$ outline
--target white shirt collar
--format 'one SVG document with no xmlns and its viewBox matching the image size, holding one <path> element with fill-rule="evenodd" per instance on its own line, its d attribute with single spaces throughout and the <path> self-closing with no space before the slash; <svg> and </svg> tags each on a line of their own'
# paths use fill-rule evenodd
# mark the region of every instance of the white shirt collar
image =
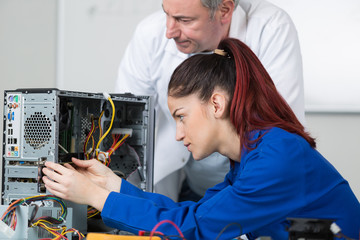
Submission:
<svg viewBox="0 0 360 240">
<path fill-rule="evenodd" d="M 232 37 L 237 38 L 244 42 L 246 40 L 247 24 L 247 18 L 246 13 L 239 4 L 234 11 L 233 14 L 229 33 L 229 37 Z"/>
<path fill-rule="evenodd" d="M 167 42 L 165 49 L 165 51 L 169 52 L 181 58 L 181 59 L 185 59 L 189 57 L 191 55 L 183 53 L 178 50 L 176 46 L 176 44 L 174 40 L 175 39 L 168 39 Z"/>
</svg>

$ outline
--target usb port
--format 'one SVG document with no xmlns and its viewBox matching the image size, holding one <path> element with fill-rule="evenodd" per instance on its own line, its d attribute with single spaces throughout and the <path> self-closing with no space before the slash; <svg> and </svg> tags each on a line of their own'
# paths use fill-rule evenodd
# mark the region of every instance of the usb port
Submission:
<svg viewBox="0 0 360 240">
<path fill-rule="evenodd" d="M 13 140 L 15 145 L 16 143 L 17 145 L 17 138 L 15 138 Z"/>
<path fill-rule="evenodd" d="M 11 135 L 13 135 L 13 129 L 8 129 L 8 133 L 9 137 Z"/>
</svg>

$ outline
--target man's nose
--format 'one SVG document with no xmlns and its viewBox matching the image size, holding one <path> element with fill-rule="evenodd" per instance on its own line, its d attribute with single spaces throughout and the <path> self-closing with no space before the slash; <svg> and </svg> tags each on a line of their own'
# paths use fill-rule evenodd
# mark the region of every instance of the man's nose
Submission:
<svg viewBox="0 0 360 240">
<path fill-rule="evenodd" d="M 176 20 L 170 17 L 167 17 L 166 28 L 167 26 L 166 33 L 166 37 L 169 39 L 175 38 L 180 36 L 180 30 L 178 26 L 178 24 Z"/>
</svg>

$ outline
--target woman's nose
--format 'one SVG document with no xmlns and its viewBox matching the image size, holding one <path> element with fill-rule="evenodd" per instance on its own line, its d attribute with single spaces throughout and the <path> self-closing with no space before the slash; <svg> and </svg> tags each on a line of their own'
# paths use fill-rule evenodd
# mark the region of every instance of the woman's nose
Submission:
<svg viewBox="0 0 360 240">
<path fill-rule="evenodd" d="M 176 129 L 176 139 L 177 141 L 181 141 L 183 140 L 185 135 L 183 129 L 181 127 L 177 126 Z"/>
</svg>

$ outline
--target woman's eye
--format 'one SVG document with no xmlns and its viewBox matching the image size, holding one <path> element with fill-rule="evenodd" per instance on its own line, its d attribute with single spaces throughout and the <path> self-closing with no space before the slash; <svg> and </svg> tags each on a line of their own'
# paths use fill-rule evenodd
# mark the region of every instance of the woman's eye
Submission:
<svg viewBox="0 0 360 240">
<path fill-rule="evenodd" d="M 181 120 L 179 121 L 183 121 L 184 117 L 185 116 L 180 115 L 177 117 Z"/>
</svg>

